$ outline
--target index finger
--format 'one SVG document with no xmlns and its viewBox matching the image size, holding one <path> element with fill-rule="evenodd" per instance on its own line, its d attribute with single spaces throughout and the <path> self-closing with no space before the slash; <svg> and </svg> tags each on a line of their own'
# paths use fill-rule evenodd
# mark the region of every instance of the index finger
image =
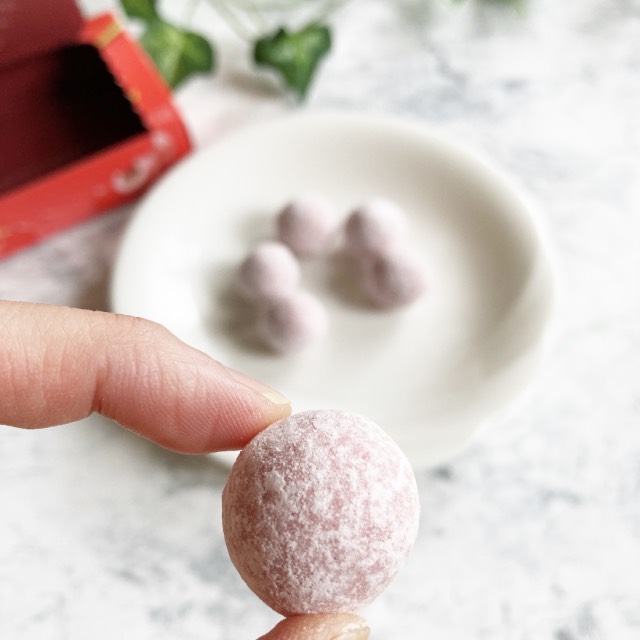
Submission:
<svg viewBox="0 0 640 640">
<path fill-rule="evenodd" d="M 262 429 L 290 413 L 289 401 L 269 387 L 222 365 L 203 353 L 185 344 L 160 325 L 138 318 L 49 305 L 8 302 L 0 303 L 0 424 L 31 428 L 50 426 L 82 419 L 95 411 L 168 448 L 185 453 L 202 453 L 240 448 Z"/>
</svg>

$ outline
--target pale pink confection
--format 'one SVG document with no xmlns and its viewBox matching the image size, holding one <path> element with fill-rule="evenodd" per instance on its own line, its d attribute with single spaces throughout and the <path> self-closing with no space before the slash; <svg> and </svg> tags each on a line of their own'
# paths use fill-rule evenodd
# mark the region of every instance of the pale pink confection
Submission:
<svg viewBox="0 0 640 640">
<path fill-rule="evenodd" d="M 356 254 L 364 254 L 379 253 L 391 249 L 401 238 L 404 234 L 407 224 L 405 212 L 396 204 L 389 200 L 379 198 L 357 208 L 349 215 L 345 224 L 345 242 L 348 250 Z"/>
<path fill-rule="evenodd" d="M 261 310 L 258 320 L 258 330 L 261 337 L 271 349 L 283 353 L 299 351 L 312 345 L 326 334 L 328 327 L 328 315 L 325 308 L 316 297 L 304 291 L 298 290 L 290 294 L 269 300 Z"/>
<path fill-rule="evenodd" d="M 395 308 L 408 305 L 419 299 L 427 291 L 427 280 L 423 264 L 412 254 L 389 253 L 370 257 L 363 264 L 363 284 L 365 292 L 375 305 L 382 308 Z"/>
<path fill-rule="evenodd" d="M 287 246 L 277 242 L 263 242 L 256 247 L 241 264 L 236 275 L 236 287 L 243 296 L 254 301 L 262 301 L 288 294 L 298 287 L 301 276 L 300 264 Z"/>
<path fill-rule="evenodd" d="M 339 223 L 335 210 L 329 202 L 320 196 L 309 195 L 297 198 L 288 203 L 278 215 L 276 221 L 278 239 L 284 243 L 295 253 L 301 256 L 319 256 L 327 253 L 333 248 L 337 234 Z"/>
<path fill-rule="evenodd" d="M 355 611 L 373 601 L 386 587 L 408 556 L 416 538 L 419 518 L 419 501 L 415 478 L 409 462 L 394 441 L 378 426 L 362 416 L 335 410 L 317 410 L 297 414 L 273 424 L 254 438 L 241 452 L 232 469 L 222 496 L 222 514 L 224 535 L 232 562 L 248 585 L 266 604 L 284 616 L 309 613 L 334 613 Z"/>
</svg>

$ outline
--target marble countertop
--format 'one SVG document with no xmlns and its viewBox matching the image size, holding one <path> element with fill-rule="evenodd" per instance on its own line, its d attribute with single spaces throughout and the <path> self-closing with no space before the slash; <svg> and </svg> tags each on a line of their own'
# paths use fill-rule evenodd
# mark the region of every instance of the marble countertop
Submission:
<svg viewBox="0 0 640 640">
<path fill-rule="evenodd" d="M 469 0 L 461 5 L 438 0 L 359 0 L 336 14 L 337 42 L 304 109 L 362 109 L 421 119 L 481 151 L 511 174 L 539 203 L 558 269 L 560 295 L 553 342 L 548 359 L 527 392 L 493 419 L 470 449 L 447 466 L 420 474 L 421 528 L 413 556 L 389 589 L 366 611 L 376 639 L 435 638 L 442 640 L 634 640 L 640 636 L 640 291 L 640 3 L 636 0 L 526 0 L 524 14 Z M 134 640 L 222 640 L 258 637 L 278 619 L 247 590 L 228 560 L 220 527 L 220 494 L 226 474 L 207 457 L 184 457 L 161 449 L 97 417 L 67 426 L 33 433 L 3 428 L 0 441 L 0 637 L 7 640 L 104 640 L 116 637 Z M 117 244 L 133 209 L 125 206 L 0 262 L 0 297 L 107 309 L 109 276 Z M 220 74 L 189 83 L 176 97 L 200 145 L 210 144 L 235 127 L 294 108 L 269 83 L 252 81 L 239 56 L 240 44 L 224 32 Z M 86 11 L 112 7 L 108 0 L 84 0 Z"/>
</svg>

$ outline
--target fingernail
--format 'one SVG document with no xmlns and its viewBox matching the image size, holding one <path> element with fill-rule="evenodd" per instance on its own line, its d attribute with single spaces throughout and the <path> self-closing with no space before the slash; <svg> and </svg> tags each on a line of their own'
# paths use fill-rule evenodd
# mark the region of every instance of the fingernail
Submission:
<svg viewBox="0 0 640 640">
<path fill-rule="evenodd" d="M 237 370 L 228 368 L 227 371 L 232 378 L 254 391 L 259 393 L 273 404 L 279 406 L 288 405 L 290 404 L 290 400 L 282 394 L 271 387 Z"/>
<path fill-rule="evenodd" d="M 365 622 L 361 623 L 352 623 L 345 626 L 338 635 L 334 636 L 331 640 L 367 640 L 370 635 L 370 629 Z"/>
<path fill-rule="evenodd" d="M 270 389 L 270 390 L 262 392 L 261 391 L 262 395 L 276 405 L 286 405 L 290 404 L 290 400 L 280 393 L 274 390 Z"/>
</svg>

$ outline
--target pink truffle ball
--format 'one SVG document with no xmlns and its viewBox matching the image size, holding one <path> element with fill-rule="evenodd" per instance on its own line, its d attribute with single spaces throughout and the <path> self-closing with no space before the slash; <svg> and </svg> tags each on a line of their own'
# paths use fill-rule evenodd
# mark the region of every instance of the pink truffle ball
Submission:
<svg viewBox="0 0 640 640">
<path fill-rule="evenodd" d="M 336 237 L 338 226 L 338 221 L 334 210 L 328 201 L 318 196 L 304 196 L 291 201 L 278 215 L 276 220 L 278 239 L 284 243 L 295 253 L 301 256 L 316 256 L 325 254 L 331 249 Z"/>
<path fill-rule="evenodd" d="M 406 216 L 404 212 L 397 204 L 385 199 L 376 199 L 354 210 L 349 216 L 345 224 L 345 242 L 348 250 L 356 254 L 364 254 L 379 253 L 387 250 L 394 246 L 404 233 L 406 226 Z"/>
<path fill-rule="evenodd" d="M 304 291 L 297 291 L 288 295 L 273 299 L 267 302 L 261 311 L 258 321 L 258 332 L 267 345 L 274 350 L 283 353 L 299 351 L 311 345 L 324 336 L 328 328 L 328 317 L 325 307 L 312 295 Z"/>
<path fill-rule="evenodd" d="M 405 306 L 416 301 L 426 292 L 427 282 L 424 267 L 415 256 L 399 254 L 382 254 L 370 257 L 363 263 L 363 278 L 364 290 L 374 304 L 382 308 L 395 308 Z"/>
<path fill-rule="evenodd" d="M 296 258 L 285 245 L 275 242 L 264 242 L 257 246 L 240 265 L 236 277 L 236 287 L 241 294 L 248 299 L 254 301 L 269 300 L 287 294 L 296 289 L 300 281 L 301 275 L 300 267 Z"/>
<path fill-rule="evenodd" d="M 355 611 L 374 600 L 388 584 L 401 566 L 414 544 L 419 521 L 419 502 L 415 478 L 409 463 L 395 442 L 374 423 L 359 415 L 333 410 L 318 410 L 297 414 L 273 424 L 257 436 L 242 450 L 232 469 L 222 496 L 222 516 L 225 539 L 232 562 L 248 585 L 264 602 L 282 615 Z"/>
</svg>

